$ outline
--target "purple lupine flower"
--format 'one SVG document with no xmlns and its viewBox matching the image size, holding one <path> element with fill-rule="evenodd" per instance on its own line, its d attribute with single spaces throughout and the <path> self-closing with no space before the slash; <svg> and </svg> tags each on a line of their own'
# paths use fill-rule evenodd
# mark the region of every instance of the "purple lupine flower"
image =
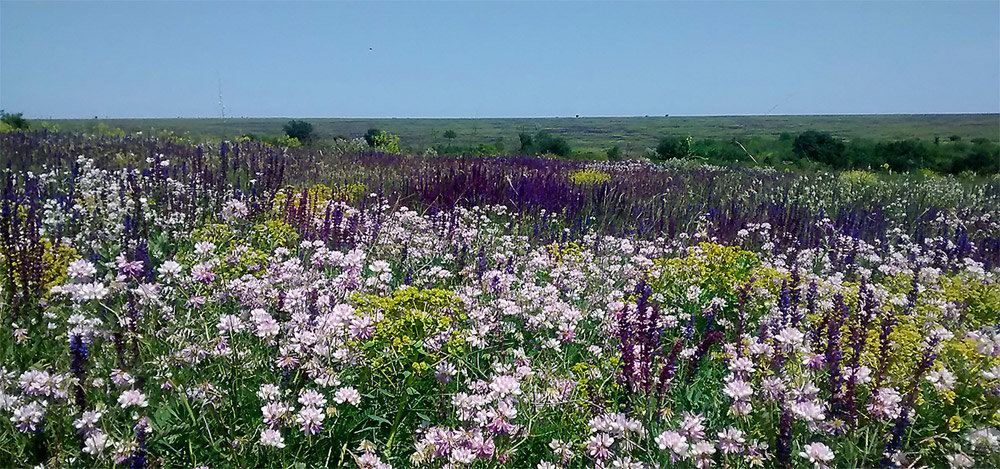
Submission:
<svg viewBox="0 0 1000 469">
<path fill-rule="evenodd" d="M 778 308 L 781 314 L 782 325 L 792 324 L 791 309 L 792 308 L 789 288 L 787 280 L 782 280 L 782 285 L 778 301 Z M 778 326 L 779 330 L 782 326 Z"/>
<path fill-rule="evenodd" d="M 842 325 L 849 312 L 842 295 L 838 293 L 834 299 L 834 306 L 830 320 L 828 321 L 827 344 L 825 355 L 825 362 L 828 367 L 831 411 L 837 412 L 841 411 L 842 377 L 840 366 L 842 354 L 840 335 Z"/>
<path fill-rule="evenodd" d="M 878 358 L 878 368 L 875 374 L 874 380 L 873 389 L 879 389 L 887 374 L 889 359 L 889 352 L 891 348 L 890 336 L 896 324 L 897 320 L 892 308 L 888 308 L 884 311 L 880 326 Z"/>
<path fill-rule="evenodd" d="M 789 287 L 789 297 L 791 308 L 794 310 L 798 308 L 801 298 L 800 285 L 801 279 L 798 267 L 793 264 L 790 278 L 791 280 Z M 792 325 L 794 326 L 798 319 L 793 318 L 793 322 Z"/>
<path fill-rule="evenodd" d="M 859 313 L 850 326 L 851 338 L 850 343 L 851 355 L 849 362 L 851 373 L 846 385 L 846 389 L 842 403 L 843 403 L 852 427 L 856 425 L 858 417 L 856 396 L 857 388 L 858 374 L 860 367 L 861 356 L 863 352 L 867 341 L 866 333 L 874 314 L 875 302 L 872 291 L 868 289 L 866 281 L 863 277 L 859 289 L 859 298 L 864 300 L 859 307 Z"/>
<path fill-rule="evenodd" d="M 673 345 L 669 354 L 667 355 L 659 375 L 659 380 L 657 388 L 657 400 L 661 399 L 668 389 L 669 384 L 677 370 L 677 358 L 682 348 L 683 340 L 679 338 L 675 340 Z"/>
<path fill-rule="evenodd" d="M 88 356 L 87 348 L 80 334 L 73 334 L 70 345 L 71 361 L 71 370 L 76 380 L 74 387 L 74 392 L 75 402 L 81 410 L 85 409 L 87 404 L 86 395 L 83 387 L 86 380 L 86 371 L 85 367 Z"/>
<path fill-rule="evenodd" d="M 781 403 L 779 407 L 779 416 L 778 431 L 776 437 L 776 455 L 779 466 L 783 468 L 791 468 L 791 457 L 792 451 L 791 447 L 792 435 L 792 422 L 793 424 L 792 414 L 785 408 L 785 404 Z"/>
<path fill-rule="evenodd" d="M 127 291 L 127 309 L 129 320 L 128 326 L 131 333 L 131 353 L 132 351 L 131 360 L 133 366 L 137 366 L 139 362 L 139 352 L 140 354 L 139 341 L 138 324 L 141 318 L 138 306 L 132 291 Z"/>
<path fill-rule="evenodd" d="M 488 268 L 487 258 L 486 260 L 485 246 L 481 246 L 478 254 L 477 271 L 477 277 L 482 278 Z"/>
<path fill-rule="evenodd" d="M 146 282 L 152 282 L 154 273 L 152 263 L 149 257 L 148 247 L 146 241 L 140 241 L 136 248 L 134 257 L 135 259 L 134 263 L 139 265 L 140 268 L 136 274 L 141 276 Z"/>
<path fill-rule="evenodd" d="M 818 295 L 818 288 L 817 283 L 814 279 L 810 284 L 806 296 L 806 310 L 808 315 L 814 315 L 816 312 L 816 303 Z M 810 331 L 810 336 L 811 342 L 814 346 L 814 347 L 821 343 L 821 336 L 824 326 L 823 324 L 819 324 Z"/>
<path fill-rule="evenodd" d="M 921 359 L 916 368 L 910 384 L 911 388 L 901 404 L 901 409 L 892 429 L 882 462 L 884 467 L 896 467 L 894 456 L 903 448 L 903 438 L 910 421 L 910 413 L 919 394 L 922 380 L 937 358 L 937 346 L 940 339 L 936 337 L 932 337 L 923 352 Z"/>
<path fill-rule="evenodd" d="M 147 419 L 143 418 L 135 425 L 136 443 L 136 447 L 131 456 L 130 461 L 130 469 L 142 469 L 146 467 L 146 437 L 147 439 L 146 431 L 148 424 Z"/>
<path fill-rule="evenodd" d="M 697 373 L 702 358 L 711 346 L 723 340 L 725 335 L 720 331 L 712 331 L 705 336 L 699 344 L 694 354 L 689 360 L 686 377 L 688 383 L 692 382 Z"/>
<path fill-rule="evenodd" d="M 918 266 L 914 268 L 913 277 L 911 283 L 911 288 L 907 294 L 907 302 L 903 314 L 907 316 L 911 315 L 918 299 L 919 287 L 920 266 Z"/>
</svg>

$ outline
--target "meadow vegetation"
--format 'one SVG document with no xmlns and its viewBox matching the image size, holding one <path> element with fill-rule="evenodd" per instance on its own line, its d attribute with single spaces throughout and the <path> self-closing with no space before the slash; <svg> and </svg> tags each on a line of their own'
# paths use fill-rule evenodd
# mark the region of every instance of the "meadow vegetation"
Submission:
<svg viewBox="0 0 1000 469">
<path fill-rule="evenodd" d="M 203 145 L 167 132 L 67 131 L 44 126 L 0 132 L 0 319 L 7 334 L 0 334 L 0 467 L 539 468 L 685 468 L 998 467 L 1000 455 L 1000 178 L 976 163 L 953 176 L 956 155 L 911 156 L 870 170 L 830 157 L 857 144 L 806 132 L 767 141 L 800 152 L 811 171 L 776 170 L 752 139 L 739 141 L 762 167 L 713 165 L 723 144 L 682 136 L 652 148 L 647 161 L 622 156 L 620 162 L 559 159 L 559 137 L 526 131 L 516 144 L 548 157 L 402 154 L 398 134 L 375 128 L 354 138 L 327 140 L 290 123 L 283 143 L 252 135 Z"/>
<path fill-rule="evenodd" d="M 344 142 L 364 136 L 371 147 L 370 130 L 398 136 L 399 150 L 409 154 L 434 154 L 442 156 L 484 156 L 553 154 L 562 158 L 598 160 L 664 159 L 682 157 L 718 165 L 766 166 L 799 170 L 832 169 L 882 170 L 885 163 L 893 172 L 924 169 L 940 173 L 958 174 L 965 171 L 996 172 L 1000 155 L 1000 116 L 993 114 L 961 115 L 756 116 L 682 117 L 644 117 L 496 119 L 311 119 L 293 120 L 312 126 L 311 147 L 345 146 Z M 232 119 L 64 120 L 41 123 L 69 131 L 94 133 L 102 127 L 158 135 L 165 132 L 198 143 L 245 137 L 287 147 L 296 143 L 283 138 L 288 119 Z"/>
</svg>

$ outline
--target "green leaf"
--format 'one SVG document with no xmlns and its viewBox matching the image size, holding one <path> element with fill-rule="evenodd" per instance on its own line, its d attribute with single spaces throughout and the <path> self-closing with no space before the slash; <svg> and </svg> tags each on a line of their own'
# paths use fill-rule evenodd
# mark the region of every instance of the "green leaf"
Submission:
<svg viewBox="0 0 1000 469">
<path fill-rule="evenodd" d="M 387 425 L 391 425 L 391 422 L 390 422 L 386 419 L 380 416 L 375 414 L 372 414 L 367 417 L 369 418 L 376 421 Z"/>
</svg>

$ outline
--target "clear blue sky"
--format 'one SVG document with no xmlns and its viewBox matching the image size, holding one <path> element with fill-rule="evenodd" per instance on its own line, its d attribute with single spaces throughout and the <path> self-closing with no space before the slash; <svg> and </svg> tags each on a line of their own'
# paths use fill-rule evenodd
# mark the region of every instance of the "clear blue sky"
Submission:
<svg viewBox="0 0 1000 469">
<path fill-rule="evenodd" d="M 219 117 L 219 78 L 228 115 L 270 117 L 493 117 L 536 116 L 796 114 L 1000 112 L 1000 2 L 823 2 L 471 3 L 68 2 L 0 2 L 0 106 L 28 117 Z"/>
</svg>

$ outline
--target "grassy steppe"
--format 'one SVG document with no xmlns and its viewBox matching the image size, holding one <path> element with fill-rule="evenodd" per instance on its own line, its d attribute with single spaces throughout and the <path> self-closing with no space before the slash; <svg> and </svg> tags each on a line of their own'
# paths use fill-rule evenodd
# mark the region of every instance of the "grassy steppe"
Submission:
<svg viewBox="0 0 1000 469">
<path fill-rule="evenodd" d="M 372 119 L 330 118 L 302 119 L 312 123 L 320 137 L 328 138 L 337 136 L 356 137 L 373 127 L 399 135 L 404 149 L 419 150 L 437 143 L 449 143 L 443 136 L 445 130 L 454 130 L 457 136 L 452 143 L 460 145 L 501 142 L 506 149 L 517 148 L 519 132 L 533 133 L 542 130 L 564 137 L 576 151 L 597 152 L 612 145 L 621 145 L 626 152 L 641 153 L 644 148 L 654 146 L 661 137 L 673 135 L 690 135 L 697 139 L 708 138 L 720 139 L 743 138 L 752 136 L 775 137 L 784 132 L 794 134 L 810 129 L 821 130 L 847 139 L 898 140 L 915 138 L 929 140 L 957 135 L 963 139 L 986 138 L 995 142 L 1000 141 L 1000 114 L 935 114 L 931 115 L 836 115 L 814 116 L 733 116 L 529 118 L 468 118 L 456 119 L 390 118 Z M 290 118 L 252 118 L 100 119 L 52 120 L 64 130 L 73 131 L 86 130 L 100 123 L 128 131 L 160 129 L 203 138 L 234 137 L 248 133 L 281 134 L 283 126 Z"/>
</svg>

